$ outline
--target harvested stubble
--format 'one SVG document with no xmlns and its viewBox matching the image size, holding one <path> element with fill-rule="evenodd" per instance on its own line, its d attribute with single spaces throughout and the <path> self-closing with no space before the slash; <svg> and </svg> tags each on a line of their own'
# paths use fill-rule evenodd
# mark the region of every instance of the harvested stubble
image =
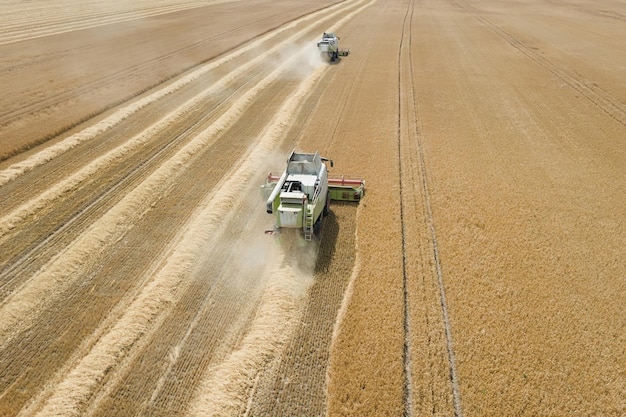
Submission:
<svg viewBox="0 0 626 417">
<path fill-rule="evenodd" d="M 248 415 L 253 416 L 282 415 L 323 415 L 325 408 L 325 385 L 330 343 L 336 318 L 355 260 L 355 250 L 356 205 L 349 203 L 333 203 L 329 216 L 325 220 L 312 285 L 308 293 L 308 301 L 301 316 L 298 328 L 290 340 L 282 356 L 277 359 L 260 378 Z"/>
</svg>

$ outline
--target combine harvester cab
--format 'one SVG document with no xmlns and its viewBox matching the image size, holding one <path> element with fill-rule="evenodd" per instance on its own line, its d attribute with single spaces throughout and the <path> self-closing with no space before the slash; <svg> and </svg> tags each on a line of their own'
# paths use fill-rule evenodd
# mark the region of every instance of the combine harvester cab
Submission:
<svg viewBox="0 0 626 417">
<path fill-rule="evenodd" d="M 342 176 L 330 176 L 327 169 L 326 162 L 333 166 L 332 161 L 321 157 L 318 152 L 314 153 L 298 153 L 293 151 L 287 161 L 287 169 L 281 174 L 270 172 L 267 177 L 266 182 L 261 188 L 266 200 L 266 210 L 268 214 L 273 214 L 275 218 L 275 225 L 274 230 L 265 232 L 273 234 L 283 228 L 292 229 L 301 229 L 305 240 L 310 241 L 313 235 L 319 235 L 323 217 L 328 213 L 330 201 L 360 201 L 363 195 L 365 185 L 363 179 L 349 178 Z"/>
<path fill-rule="evenodd" d="M 319 50 L 322 57 L 327 59 L 331 62 L 335 61 L 341 56 L 348 56 L 351 50 L 347 49 L 339 49 L 338 44 L 340 38 L 333 33 L 328 32 L 324 32 L 321 39 L 317 42 L 317 46 Z"/>
</svg>

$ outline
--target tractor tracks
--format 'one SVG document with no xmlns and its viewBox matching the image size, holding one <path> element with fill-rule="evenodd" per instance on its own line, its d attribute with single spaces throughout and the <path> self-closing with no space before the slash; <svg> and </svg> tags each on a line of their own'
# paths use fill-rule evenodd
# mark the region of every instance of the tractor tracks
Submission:
<svg viewBox="0 0 626 417">
<path fill-rule="evenodd" d="M 409 234 L 414 233 L 411 225 L 420 223 L 418 218 L 423 216 L 423 221 L 426 226 L 432 253 L 421 261 L 427 264 L 434 264 L 440 309 L 440 320 L 443 324 L 445 349 L 447 356 L 450 394 L 452 398 L 452 410 L 455 417 L 462 417 L 463 414 L 451 323 L 433 213 L 423 145 L 419 128 L 418 100 L 414 78 L 414 60 L 412 56 L 412 25 L 415 6 L 415 0 L 411 0 L 409 4 L 404 18 L 398 56 L 399 73 L 398 78 L 398 172 L 400 184 L 400 215 L 402 226 L 403 290 L 404 298 L 404 376 L 405 416 L 409 417 L 413 415 L 415 385 L 411 353 L 414 328 L 411 318 L 411 310 L 417 307 L 411 304 L 411 293 L 416 287 L 408 280 L 420 278 L 413 273 L 412 259 L 418 256 L 413 247 L 409 248 Z M 435 390 L 433 381 L 429 382 L 433 404 L 431 412 L 436 415 Z M 422 215 L 414 211 L 416 205 L 421 205 L 423 210 Z M 431 324 L 427 315 L 424 320 L 428 328 Z M 427 274 L 425 266 L 420 266 L 423 270 L 422 274 Z M 428 344 L 437 343 L 429 338 Z M 416 199 L 421 194 L 421 202 Z M 427 300 L 430 304 L 436 300 Z M 431 369 L 428 374 L 434 374 Z"/>
<path fill-rule="evenodd" d="M 550 60 L 542 56 L 536 49 L 512 35 L 490 20 L 483 16 L 477 8 L 471 5 L 452 0 L 451 3 L 460 9 L 466 11 L 514 48 L 563 82 L 591 103 L 598 109 L 623 126 L 626 126 L 626 104 L 610 94 L 596 83 L 587 79 L 580 74 L 574 75 L 566 69 L 554 63 Z"/>
<path fill-rule="evenodd" d="M 408 59 L 410 60 L 411 37 L 411 24 L 414 7 L 414 2 L 411 1 L 404 16 L 402 28 L 402 33 L 398 50 L 398 145 L 397 149 L 399 186 L 400 194 L 400 213 L 401 229 L 402 251 L 402 271 L 403 277 L 402 281 L 403 291 L 403 324 L 404 334 L 403 357 L 403 370 L 404 380 L 403 401 L 405 405 L 404 412 L 404 417 L 409 417 L 413 416 L 412 373 L 411 348 L 411 323 L 409 310 L 410 310 L 408 290 L 407 253 L 405 207 L 404 209 L 405 202 L 403 178 L 404 176 L 403 171 L 402 156 L 404 152 L 402 144 L 403 127 L 402 122 L 404 111 L 402 98 L 404 94 L 403 87 L 404 83 L 402 70 L 405 48 L 409 51 Z M 408 36 L 405 40 L 405 38 L 408 31 Z"/>
</svg>

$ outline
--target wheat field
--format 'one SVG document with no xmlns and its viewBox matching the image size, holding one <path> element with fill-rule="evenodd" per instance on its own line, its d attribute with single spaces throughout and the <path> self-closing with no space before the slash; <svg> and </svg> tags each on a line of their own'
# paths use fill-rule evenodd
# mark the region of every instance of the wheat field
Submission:
<svg viewBox="0 0 626 417">
<path fill-rule="evenodd" d="M 0 416 L 157 416 L 543 416 L 626 415 L 626 101 L 626 4 L 620 1 L 370 0 L 206 0 L 107 2 L 65 0 L 4 1 L 0 21 L 0 245 Z M 269 171 L 280 171 L 293 148 L 333 159 L 332 173 L 363 177 L 366 195 L 359 203 L 333 202 L 319 238 L 306 244 L 295 234 L 265 235 L 274 226 L 259 189 Z M 330 63 L 321 58 L 314 44 L 325 31 L 334 31 L 350 54 Z"/>
</svg>

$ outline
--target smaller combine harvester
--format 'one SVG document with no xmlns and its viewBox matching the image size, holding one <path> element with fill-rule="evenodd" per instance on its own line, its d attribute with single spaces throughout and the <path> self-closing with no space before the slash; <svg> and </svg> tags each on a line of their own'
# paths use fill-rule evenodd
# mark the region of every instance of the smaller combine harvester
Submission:
<svg viewBox="0 0 626 417">
<path fill-rule="evenodd" d="M 359 201 L 363 197 L 365 184 L 363 179 L 328 174 L 326 162 L 333 166 L 333 161 L 320 156 L 318 152 L 314 153 L 300 153 L 293 151 L 287 161 L 287 168 L 282 174 L 270 172 L 267 177 L 266 182 L 261 188 L 264 195 L 267 199 L 266 206 L 267 213 L 275 215 L 275 228 L 265 232 L 269 234 L 275 234 L 281 229 L 301 229 L 304 239 L 310 241 L 313 235 L 319 235 L 323 217 L 328 214 L 330 200 L 343 201 Z"/>
<path fill-rule="evenodd" d="M 319 50 L 322 57 L 327 59 L 331 62 L 335 61 L 341 56 L 348 56 L 351 50 L 347 49 L 339 49 L 338 45 L 340 38 L 333 33 L 324 32 L 321 39 L 317 42 L 317 46 Z"/>
</svg>

